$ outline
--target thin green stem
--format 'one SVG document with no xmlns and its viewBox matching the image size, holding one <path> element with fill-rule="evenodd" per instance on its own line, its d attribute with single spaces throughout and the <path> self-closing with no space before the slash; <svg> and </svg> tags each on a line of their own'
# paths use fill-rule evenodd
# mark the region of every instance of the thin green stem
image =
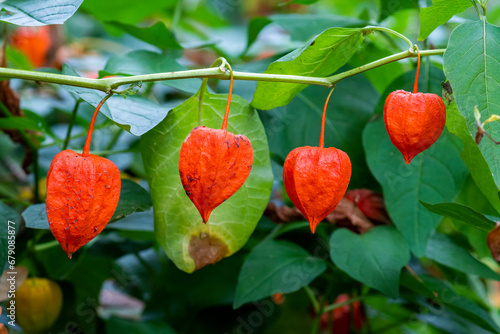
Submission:
<svg viewBox="0 0 500 334">
<path fill-rule="evenodd" d="M 71 136 L 72 129 L 75 121 L 78 108 L 82 100 L 78 99 L 75 104 L 74 109 L 73 107 L 71 118 L 69 123 L 68 128 L 62 150 L 66 150 L 69 144 L 69 143 Z"/>
<path fill-rule="evenodd" d="M 316 310 L 316 315 L 314 323 L 312 328 L 311 331 L 312 334 L 317 334 L 319 330 L 320 323 L 322 315 L 324 312 L 325 307 L 324 306 L 324 301 L 322 300 L 319 305 L 319 307 L 317 311 Z"/>
<path fill-rule="evenodd" d="M 328 305 L 328 306 L 324 308 L 323 313 L 329 312 L 341 307 L 347 305 L 354 303 L 354 302 L 362 300 L 366 298 L 368 296 L 358 296 L 360 297 L 355 297 L 348 300 L 344 302 Z"/>
<path fill-rule="evenodd" d="M 475 9 L 478 15 L 479 19 L 482 19 L 482 17 L 478 7 L 477 4 L 476 0 L 469 0 L 472 2 Z"/>
<path fill-rule="evenodd" d="M 105 146 L 105 151 L 111 151 L 114 146 L 118 140 L 122 133 L 122 128 L 117 127 L 117 128 L 114 132 L 110 141 L 106 147 Z"/>
<path fill-rule="evenodd" d="M 409 46 L 409 49 L 413 49 L 413 45 L 414 45 L 412 41 L 402 34 L 391 29 L 385 27 L 377 26 L 368 26 L 363 29 L 366 29 L 374 31 L 382 31 L 387 33 L 392 34 L 400 38 L 406 42 Z"/>
<path fill-rule="evenodd" d="M 114 89 L 122 85 L 131 84 L 139 82 L 149 82 L 193 78 L 212 78 L 224 80 L 230 80 L 230 73 L 223 68 L 219 67 L 172 72 L 149 74 L 117 78 L 97 79 L 92 79 L 51 73 L 4 68 L 0 68 L 0 77 L 7 78 L 14 78 L 67 85 L 98 90 L 108 93 L 110 89 Z M 345 72 L 329 77 L 319 77 L 292 75 L 241 72 L 235 71 L 233 73 L 234 80 L 256 81 L 279 82 L 289 83 L 308 84 L 331 87 L 337 82 L 343 79 L 389 63 L 411 57 L 416 57 L 416 53 L 412 49 L 373 62 Z M 446 50 L 440 49 L 428 50 L 421 51 L 421 56 L 441 55 Z"/>
<path fill-rule="evenodd" d="M 386 64 L 404 59 L 413 57 L 417 57 L 417 53 L 412 50 L 408 50 L 375 61 L 361 66 L 326 78 L 329 81 L 331 85 L 335 85 L 338 82 L 349 77 L 359 74 Z M 420 51 L 420 57 L 424 56 L 441 55 L 445 52 L 445 49 L 437 49 L 433 50 L 428 50 Z"/>
<path fill-rule="evenodd" d="M 318 300 L 313 290 L 307 285 L 303 287 L 310 300 L 313 306 L 315 312 L 318 314 L 320 309 L 320 305 Z"/>
<path fill-rule="evenodd" d="M 483 10 L 483 16 L 486 17 L 487 13 L 487 4 L 489 0 L 483 1 L 485 0 L 481 0 L 481 6 Z"/>
</svg>

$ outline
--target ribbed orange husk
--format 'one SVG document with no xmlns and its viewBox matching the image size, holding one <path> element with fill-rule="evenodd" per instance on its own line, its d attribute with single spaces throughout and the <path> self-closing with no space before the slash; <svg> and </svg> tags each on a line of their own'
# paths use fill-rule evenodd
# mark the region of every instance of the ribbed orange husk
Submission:
<svg viewBox="0 0 500 334">
<path fill-rule="evenodd" d="M 201 126 L 193 129 L 183 142 L 180 152 L 179 161 L 179 171 L 181 180 L 187 195 L 199 211 L 204 223 L 208 221 L 211 212 L 218 206 L 233 195 L 244 183 L 250 173 L 253 162 L 253 150 L 249 139 L 243 135 L 235 135 L 225 130 L 208 128 Z"/>
<path fill-rule="evenodd" d="M 414 157 L 421 152 L 429 148 L 440 136 L 444 128 L 446 120 L 446 108 L 441 98 L 437 94 L 423 93 L 412 93 L 401 90 L 393 92 L 387 97 L 384 108 L 384 120 L 390 138 L 392 142 L 398 149 L 402 153 L 406 163 L 409 164 Z"/>
<path fill-rule="evenodd" d="M 109 160 L 92 154 L 86 157 L 71 150 L 65 150 L 56 155 L 51 164 L 47 177 L 47 196 L 46 203 L 48 219 L 51 231 L 69 257 L 77 250 L 98 235 L 105 227 L 113 215 L 118 203 L 121 187 L 120 173 L 116 165 Z"/>
<path fill-rule="evenodd" d="M 313 234 L 317 226 L 327 215 L 335 209 L 346 192 L 351 176 L 351 163 L 347 154 L 339 149 L 333 148 L 329 148 L 311 147 L 307 146 L 297 148 L 290 152 L 285 161 L 283 169 L 283 179 L 286 191 L 290 199 L 306 218 L 309 222 Z"/>
</svg>

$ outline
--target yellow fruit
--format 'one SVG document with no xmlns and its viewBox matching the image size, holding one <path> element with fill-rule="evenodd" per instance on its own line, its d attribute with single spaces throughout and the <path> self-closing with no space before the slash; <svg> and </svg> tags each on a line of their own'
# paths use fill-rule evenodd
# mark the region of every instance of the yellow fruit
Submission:
<svg viewBox="0 0 500 334">
<path fill-rule="evenodd" d="M 16 321 L 20 327 L 22 327 L 25 333 L 30 334 L 37 334 L 46 332 L 56 321 L 61 311 L 63 298 L 61 289 L 57 283 L 45 278 L 27 278 L 17 290 L 15 298 L 16 312 Z"/>
</svg>

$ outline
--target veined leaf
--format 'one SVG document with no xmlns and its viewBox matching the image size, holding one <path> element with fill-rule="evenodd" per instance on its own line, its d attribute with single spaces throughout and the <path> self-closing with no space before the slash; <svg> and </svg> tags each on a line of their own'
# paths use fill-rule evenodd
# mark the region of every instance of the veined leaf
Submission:
<svg viewBox="0 0 500 334">
<path fill-rule="evenodd" d="M 400 152 L 391 142 L 388 135 L 382 117 L 366 126 L 363 136 L 363 141 L 369 168 L 382 186 L 388 212 L 396 225 L 408 242 L 413 253 L 419 257 L 424 255 L 429 236 L 439 223 L 440 217 L 427 211 L 420 201 L 433 202 L 444 202 L 453 200 L 458 194 L 467 173 L 466 169 L 459 156 L 460 146 L 457 139 L 448 133 L 446 129 L 435 144 L 415 157 L 410 165 L 406 165 Z"/>
<path fill-rule="evenodd" d="M 425 39 L 439 26 L 449 21 L 454 15 L 462 12 L 473 5 L 470 0 L 433 0 L 432 6 L 420 9 L 420 21 L 421 25 L 419 39 L 421 41 Z"/>
<path fill-rule="evenodd" d="M 181 182 L 178 169 L 179 152 L 183 141 L 193 128 L 199 125 L 199 95 L 196 95 L 171 111 L 161 123 L 141 139 L 143 161 L 150 185 L 155 217 L 155 233 L 158 241 L 168 255 L 179 268 L 187 272 L 191 272 L 208 264 L 214 263 L 240 249 L 245 243 L 253 231 L 265 208 L 269 199 L 272 181 L 272 175 L 267 141 L 263 126 L 257 114 L 243 98 L 233 95 L 229 117 L 228 131 L 247 136 L 251 141 L 254 152 L 254 161 L 250 175 L 242 187 L 231 197 L 212 212 L 208 223 L 204 225 L 198 211 L 186 194 Z M 201 124 L 213 128 L 221 127 L 228 95 L 218 95 L 205 92 L 203 96 L 201 115 Z"/>
<path fill-rule="evenodd" d="M 474 115 L 474 109 L 475 105 L 480 112 L 482 121 L 499 112 L 500 100 L 500 64 L 498 57 L 500 50 L 500 28 L 490 24 L 483 20 L 463 24 L 457 27 L 450 36 L 448 47 L 444 55 L 444 71 L 451 85 L 458 110 L 464 115 L 469 133 L 475 138 L 477 127 Z M 487 162 L 496 184 L 496 189 L 500 188 L 500 146 L 484 136 L 479 145 L 479 149 Z M 485 125 L 485 130 L 495 138 L 500 137 L 500 122 L 492 122 Z"/>
<path fill-rule="evenodd" d="M 355 279 L 388 295 L 396 298 L 399 294 L 399 280 L 401 268 L 408 264 L 410 257 L 410 251 L 408 246 L 402 235 L 394 227 L 386 226 L 376 227 L 361 235 L 358 235 L 346 229 L 341 228 L 335 231 L 332 235 L 330 241 L 330 254 L 333 261 L 338 267 Z"/>
<path fill-rule="evenodd" d="M 46 1 L 32 0 L 9 0 L 0 2 L 0 20 L 6 22 L 22 26 L 40 26 L 54 24 L 62 24 L 74 14 L 83 2 L 83 0 L 51 0 L 49 5 Z"/>
<path fill-rule="evenodd" d="M 313 257 L 305 250 L 296 244 L 286 241 L 277 241 L 272 240 L 263 242 L 254 248 L 247 258 L 242 267 L 238 278 L 238 282 L 234 304 L 235 309 L 246 303 L 254 301 L 270 296 L 275 293 L 288 293 L 296 291 L 309 283 L 326 270 L 326 264 L 323 260 Z"/>
<path fill-rule="evenodd" d="M 496 223 L 473 209 L 465 205 L 457 203 L 439 203 L 434 205 L 422 201 L 421 203 L 430 211 L 443 216 L 446 216 L 453 219 L 472 226 L 477 229 L 482 230 L 488 232 L 495 228 Z"/>
<path fill-rule="evenodd" d="M 454 102 L 446 106 L 447 112 L 446 126 L 450 132 L 458 137 L 461 141 L 463 145 L 463 149 L 460 154 L 470 173 L 475 183 L 494 208 L 500 213 L 500 203 L 499 190 L 491 172 L 490 168 L 484 156 L 468 130 L 465 118 L 458 110 Z"/>
<path fill-rule="evenodd" d="M 491 270 L 490 268 L 475 258 L 465 249 L 455 244 L 446 236 L 442 234 L 436 233 L 429 239 L 428 245 L 425 256 L 445 266 L 450 267 L 468 274 L 476 275 L 487 279 L 500 280 L 500 275 Z"/>
<path fill-rule="evenodd" d="M 169 54 L 160 54 L 155 52 L 144 50 L 135 50 L 123 55 L 115 55 L 110 58 L 102 71 L 99 72 L 100 76 L 113 75 L 138 75 L 187 70 L 185 66 L 179 64 L 173 56 Z M 195 78 L 191 79 L 167 80 L 158 82 L 160 83 L 189 93 L 196 93 L 201 85 L 201 80 Z"/>
<path fill-rule="evenodd" d="M 264 73 L 269 74 L 289 74 L 305 76 L 326 76 L 333 73 L 346 63 L 356 51 L 364 39 L 364 35 L 371 31 L 366 29 L 346 28 L 330 28 L 310 40 L 303 46 L 284 56 L 271 64 Z M 296 95 L 308 85 L 304 84 L 271 82 L 259 81 L 257 85 L 257 89 L 252 102 L 252 106 L 258 109 L 267 110 L 288 104 Z"/>
<path fill-rule="evenodd" d="M 142 135 L 154 127 L 165 117 L 170 109 L 163 106 L 159 106 L 155 103 L 145 98 L 138 96 L 128 96 L 126 99 L 121 96 L 114 95 L 106 101 L 106 103 L 101 107 L 100 112 L 121 127 L 132 134 L 138 136 Z M 96 107 L 106 94 L 103 92 L 85 88 L 63 85 L 65 89 L 79 97 L 94 107 Z M 64 65 L 63 70 L 64 74 L 69 75 L 78 76 L 77 72 L 68 65 Z"/>
</svg>

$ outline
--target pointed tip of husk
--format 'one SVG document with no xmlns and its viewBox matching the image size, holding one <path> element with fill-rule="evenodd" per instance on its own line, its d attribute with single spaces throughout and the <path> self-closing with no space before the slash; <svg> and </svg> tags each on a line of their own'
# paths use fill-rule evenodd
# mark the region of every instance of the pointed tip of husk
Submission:
<svg viewBox="0 0 500 334">
<path fill-rule="evenodd" d="M 309 222 L 310 224 L 311 233 L 314 234 L 318 224 L 320 223 L 315 221 L 311 221 Z"/>
</svg>

